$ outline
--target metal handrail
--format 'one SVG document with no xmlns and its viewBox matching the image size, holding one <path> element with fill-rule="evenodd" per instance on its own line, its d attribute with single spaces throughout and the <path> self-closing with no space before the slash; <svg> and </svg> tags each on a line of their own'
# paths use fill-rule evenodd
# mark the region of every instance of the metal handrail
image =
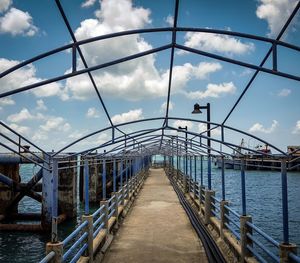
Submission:
<svg viewBox="0 0 300 263">
<path fill-rule="evenodd" d="M 224 209 L 225 208 L 234 215 L 238 218 L 240 218 L 241 215 L 239 214 L 228 206 L 226 205 L 224 205 Z"/>
<path fill-rule="evenodd" d="M 49 252 L 40 262 L 41 263 L 47 263 L 51 261 L 55 256 L 55 252 L 53 251 Z"/>
<path fill-rule="evenodd" d="M 296 255 L 293 253 L 289 253 L 289 258 L 290 258 L 296 262 L 296 263 L 300 263 L 300 257 Z"/>
<path fill-rule="evenodd" d="M 88 237 L 88 233 L 86 231 L 70 248 L 65 252 L 67 253 L 64 253 L 63 257 L 63 261 L 64 261 L 70 256 L 72 252 L 74 252 L 75 249 L 80 245 L 82 241 Z"/>
<path fill-rule="evenodd" d="M 248 222 L 246 223 L 247 225 L 248 226 L 254 230 L 263 237 L 275 246 L 278 247 L 279 247 L 279 242 L 278 242 L 271 237 L 265 233 L 260 229 L 252 223 Z"/>
<path fill-rule="evenodd" d="M 74 237 L 78 235 L 80 231 L 84 229 L 84 227 L 85 227 L 89 224 L 87 223 L 89 222 L 85 221 L 79 225 L 73 232 L 62 241 L 63 245 L 63 246 L 67 246 L 65 245 L 68 244 Z"/>
<path fill-rule="evenodd" d="M 277 256 L 273 253 L 267 248 L 258 240 L 252 235 L 248 233 L 247 232 L 247 237 L 251 240 L 260 248 L 269 256 L 274 260 L 274 261 L 279 263 L 280 261 L 278 256 Z"/>
</svg>

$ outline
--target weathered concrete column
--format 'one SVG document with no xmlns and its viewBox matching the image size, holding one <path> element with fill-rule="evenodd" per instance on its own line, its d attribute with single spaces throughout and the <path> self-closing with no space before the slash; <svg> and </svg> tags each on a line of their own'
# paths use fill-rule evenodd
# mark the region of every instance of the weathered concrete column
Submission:
<svg viewBox="0 0 300 263">
<path fill-rule="evenodd" d="M 63 244 L 62 242 L 52 243 L 50 242 L 46 244 L 46 254 L 48 254 L 52 251 L 56 252 L 54 258 L 49 262 L 54 263 L 59 263 L 63 262 Z"/>
<path fill-rule="evenodd" d="M 225 200 L 224 200 L 220 202 L 220 235 L 221 239 L 225 240 L 224 239 L 224 230 L 228 228 L 226 227 L 225 223 L 228 223 L 228 220 L 225 215 L 229 216 L 228 215 L 228 212 L 226 208 L 224 207 L 229 205 L 229 202 Z"/>
<path fill-rule="evenodd" d="M 251 246 L 253 245 L 251 239 L 250 240 L 247 236 L 247 232 L 248 233 L 252 235 L 252 228 L 250 228 L 247 224 L 247 222 L 252 222 L 252 217 L 248 215 L 244 216 L 241 216 L 240 219 L 240 234 L 241 238 L 240 242 L 241 246 L 241 262 L 246 262 L 245 259 L 245 257 L 251 257 L 252 255 L 251 251 L 247 248 L 247 245 Z"/>
<path fill-rule="evenodd" d="M 77 200 L 76 196 L 77 190 L 77 171 L 76 167 L 70 168 L 69 167 L 75 165 L 72 163 L 61 163 L 63 164 L 59 164 L 58 181 L 58 213 L 61 214 L 65 214 L 70 218 L 76 217 L 77 213 Z"/>
<path fill-rule="evenodd" d="M 86 231 L 88 234 L 88 249 L 86 251 L 86 256 L 90 257 L 88 262 L 91 263 L 93 262 L 93 216 L 91 215 L 83 215 L 82 217 L 82 221 L 87 221 L 88 223 L 86 230 Z"/>
<path fill-rule="evenodd" d="M 96 160 L 91 160 L 89 166 L 89 177 L 90 175 L 89 182 L 89 198 L 90 202 L 99 202 L 101 198 L 101 177 L 99 176 L 100 168 L 99 164 L 96 163 Z"/>
<path fill-rule="evenodd" d="M 284 263 L 295 262 L 290 259 L 289 258 L 288 254 L 291 253 L 297 254 L 297 248 L 296 244 L 286 244 L 282 243 L 279 245 L 279 249 L 280 263 Z"/>
<path fill-rule="evenodd" d="M 213 207 L 211 204 L 212 200 L 213 202 L 212 196 L 216 195 L 215 194 L 215 191 L 211 190 L 205 190 L 205 200 L 204 207 L 205 211 L 204 214 L 204 222 L 207 226 L 210 222 L 210 218 L 212 215 L 211 211 Z"/>
<path fill-rule="evenodd" d="M 6 208 L 15 197 L 18 194 L 14 192 L 12 188 L 2 183 L 0 183 L 0 215 L 5 213 Z M 1 173 L 14 181 L 20 183 L 21 179 L 19 175 L 19 164 L 0 164 L 0 173 Z M 18 206 L 16 205 L 8 212 L 13 213 L 17 213 L 18 211 Z"/>
</svg>

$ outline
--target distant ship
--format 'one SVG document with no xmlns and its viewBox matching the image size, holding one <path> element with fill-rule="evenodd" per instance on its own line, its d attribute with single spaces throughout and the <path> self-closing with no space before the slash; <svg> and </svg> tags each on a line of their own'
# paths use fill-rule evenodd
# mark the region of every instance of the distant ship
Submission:
<svg viewBox="0 0 300 263">
<path fill-rule="evenodd" d="M 224 165 L 225 169 L 232 169 L 241 170 L 241 159 L 243 156 L 245 163 L 245 170 L 281 170 L 281 161 L 284 155 L 280 154 L 272 154 L 272 153 L 267 144 L 263 147 L 262 145 L 257 145 L 255 148 L 255 152 L 251 152 L 245 153 L 243 151 L 244 144 L 244 140 L 242 139 L 240 146 L 234 151 L 232 156 L 224 159 Z M 287 152 L 290 156 L 287 161 L 287 170 L 292 171 L 300 171 L 300 146 L 287 146 Z M 221 157 L 216 157 L 214 160 L 214 165 L 218 168 L 222 168 L 222 161 Z"/>
</svg>

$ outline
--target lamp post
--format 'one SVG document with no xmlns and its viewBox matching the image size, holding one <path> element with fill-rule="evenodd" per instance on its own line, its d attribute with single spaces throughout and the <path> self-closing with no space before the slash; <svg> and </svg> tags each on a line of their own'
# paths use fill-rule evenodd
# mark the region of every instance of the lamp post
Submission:
<svg viewBox="0 0 300 263">
<path fill-rule="evenodd" d="M 195 104 L 194 105 L 194 109 L 192 112 L 192 114 L 200 114 L 202 113 L 201 109 L 206 109 L 207 111 L 207 144 L 208 166 L 208 188 L 210 191 L 211 187 L 211 161 L 210 157 L 211 153 L 211 143 L 210 136 L 211 138 L 210 123 L 210 103 L 206 103 L 208 104 L 205 106 L 201 106 L 197 103 Z"/>
</svg>

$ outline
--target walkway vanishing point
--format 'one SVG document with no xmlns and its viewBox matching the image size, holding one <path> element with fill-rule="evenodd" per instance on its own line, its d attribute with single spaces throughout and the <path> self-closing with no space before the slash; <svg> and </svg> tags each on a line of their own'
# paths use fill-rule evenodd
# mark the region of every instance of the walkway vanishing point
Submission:
<svg viewBox="0 0 300 263">
<path fill-rule="evenodd" d="M 124 221 L 104 259 L 104 263 L 119 262 L 129 263 L 136 262 L 191 262 L 208 262 L 206 256 L 204 249 L 196 234 L 169 181 L 163 169 L 150 169 L 150 172 L 138 197 Z"/>
</svg>

